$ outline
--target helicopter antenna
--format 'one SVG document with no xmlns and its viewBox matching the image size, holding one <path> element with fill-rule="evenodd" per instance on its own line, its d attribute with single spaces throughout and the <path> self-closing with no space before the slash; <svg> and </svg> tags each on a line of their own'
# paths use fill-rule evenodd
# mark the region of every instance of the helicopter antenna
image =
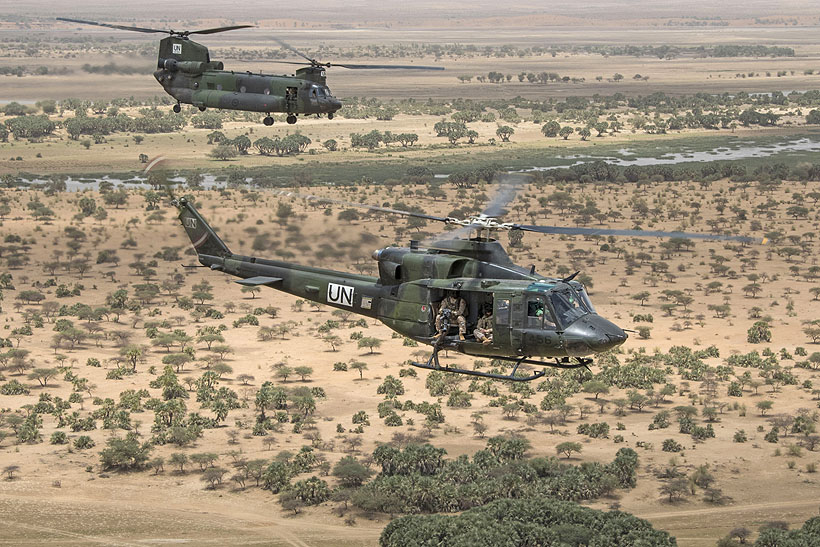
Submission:
<svg viewBox="0 0 820 547">
<path fill-rule="evenodd" d="M 573 280 L 580 272 L 581 271 L 576 271 L 576 272 L 567 277 L 564 278 L 560 280 L 563 283 L 568 283 L 568 282 Z"/>
</svg>

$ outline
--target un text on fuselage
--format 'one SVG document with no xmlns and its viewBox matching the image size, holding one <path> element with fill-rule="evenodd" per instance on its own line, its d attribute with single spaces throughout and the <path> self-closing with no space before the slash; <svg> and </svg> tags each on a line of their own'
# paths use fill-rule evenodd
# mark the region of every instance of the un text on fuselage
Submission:
<svg viewBox="0 0 820 547">
<path fill-rule="evenodd" d="M 327 299 L 328 303 L 346 306 L 353 307 L 354 287 L 350 286 L 341 285 L 333 283 L 328 283 Z"/>
</svg>

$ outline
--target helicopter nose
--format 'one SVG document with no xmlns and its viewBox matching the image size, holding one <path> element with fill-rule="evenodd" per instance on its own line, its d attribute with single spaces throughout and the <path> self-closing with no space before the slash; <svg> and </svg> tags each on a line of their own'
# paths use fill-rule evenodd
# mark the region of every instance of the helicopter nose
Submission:
<svg viewBox="0 0 820 547">
<path fill-rule="evenodd" d="M 573 323 L 565 329 L 564 334 L 567 344 L 567 350 L 572 355 L 579 355 L 582 351 L 586 354 L 603 352 L 616 347 L 624 343 L 628 337 L 626 333 L 620 327 L 596 314 L 588 314 Z"/>
<path fill-rule="evenodd" d="M 342 104 L 340 100 L 334 97 L 330 98 L 329 97 L 329 102 L 332 109 L 335 111 L 341 108 Z"/>
</svg>

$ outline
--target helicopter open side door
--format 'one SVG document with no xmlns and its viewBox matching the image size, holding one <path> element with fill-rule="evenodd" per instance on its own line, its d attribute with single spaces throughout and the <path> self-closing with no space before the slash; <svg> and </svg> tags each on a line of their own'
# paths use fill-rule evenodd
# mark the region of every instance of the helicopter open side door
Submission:
<svg viewBox="0 0 820 547">
<path fill-rule="evenodd" d="M 285 98 L 285 110 L 289 113 L 298 111 L 298 87 L 286 87 Z"/>
</svg>

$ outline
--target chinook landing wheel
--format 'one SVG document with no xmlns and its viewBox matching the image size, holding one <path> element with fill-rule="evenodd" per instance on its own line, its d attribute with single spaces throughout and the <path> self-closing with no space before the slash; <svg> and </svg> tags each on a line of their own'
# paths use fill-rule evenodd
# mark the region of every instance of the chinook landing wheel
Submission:
<svg viewBox="0 0 820 547">
<path fill-rule="evenodd" d="M 180 113 L 181 111 L 181 107 L 179 103 L 177 103 L 172 108 L 175 113 Z"/>
<path fill-rule="evenodd" d="M 204 112 L 206 109 L 206 107 L 204 106 L 199 106 L 198 108 L 200 112 Z"/>
<path fill-rule="evenodd" d="M 263 120 L 264 125 L 269 126 L 273 125 L 274 123 L 274 119 L 270 116 L 266 116 Z"/>
<path fill-rule="evenodd" d="M 287 119 L 287 123 L 290 124 L 294 124 L 297 122 L 297 118 L 296 116 L 291 114 L 292 115 L 288 115 Z"/>
<path fill-rule="evenodd" d="M 328 113 L 327 118 L 328 116 L 328 120 L 332 120 L 334 117 L 334 113 Z"/>
</svg>

